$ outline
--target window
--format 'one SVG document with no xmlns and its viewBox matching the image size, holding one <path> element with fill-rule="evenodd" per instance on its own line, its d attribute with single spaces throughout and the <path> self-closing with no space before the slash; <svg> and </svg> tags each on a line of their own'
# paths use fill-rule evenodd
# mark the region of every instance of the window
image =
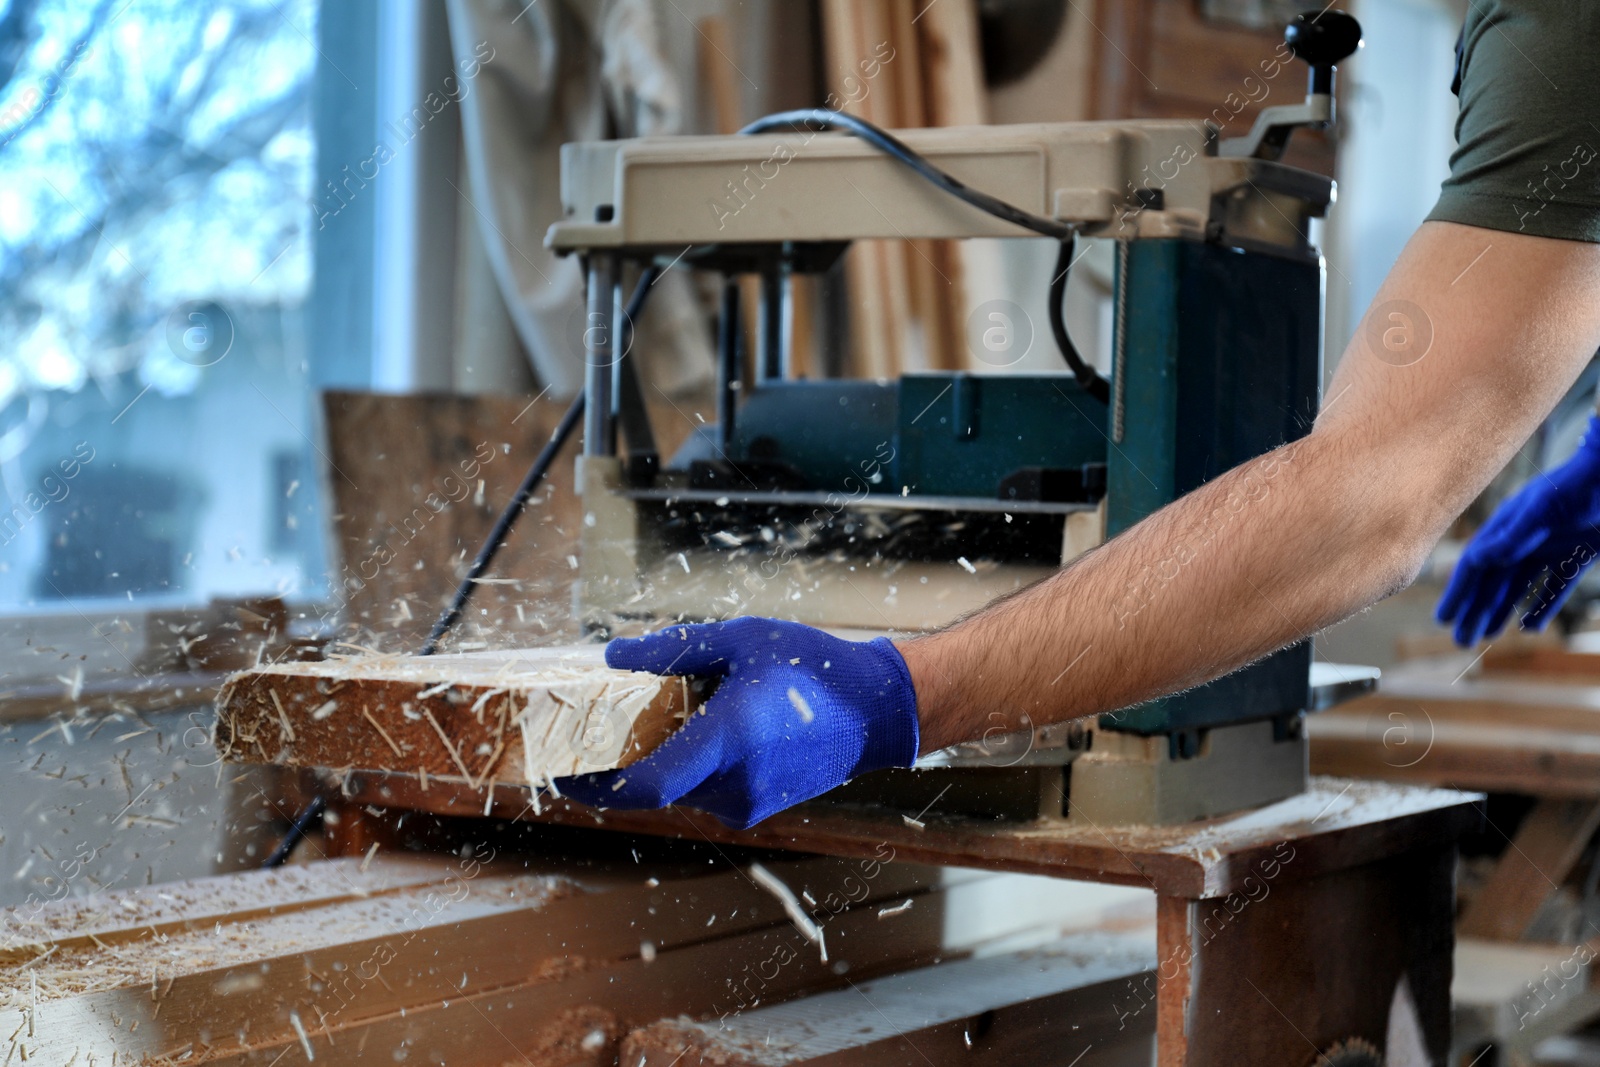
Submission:
<svg viewBox="0 0 1600 1067">
<path fill-rule="evenodd" d="M 315 493 L 304 484 L 314 456 L 309 337 L 315 271 L 318 101 L 348 76 L 320 40 L 316 0 L 0 0 L 0 506 L 0 613 L 79 612 L 272 593 L 298 599 L 317 594 L 323 566 Z"/>
</svg>

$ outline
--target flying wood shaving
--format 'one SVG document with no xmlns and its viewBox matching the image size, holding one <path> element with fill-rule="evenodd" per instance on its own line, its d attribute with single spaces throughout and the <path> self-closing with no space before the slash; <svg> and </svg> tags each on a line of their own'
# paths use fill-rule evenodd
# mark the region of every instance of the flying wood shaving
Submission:
<svg viewBox="0 0 1600 1067">
<path fill-rule="evenodd" d="M 395 654 L 389 653 L 383 653 L 376 649 L 349 641 L 338 641 L 331 647 L 340 648 L 350 648 L 355 649 L 365 655 L 376 657 L 391 657 Z M 341 657 L 339 658 L 351 658 L 353 657 Z"/>
<path fill-rule="evenodd" d="M 475 780 L 475 776 L 467 769 L 458 752 L 428 708 L 423 708 L 423 714 L 436 733 L 466 782 L 470 783 Z"/>
<path fill-rule="evenodd" d="M 487 777 L 497 766 L 497 762 L 505 747 L 503 738 L 491 752 L 481 773 L 476 779 L 469 780 L 469 786 L 473 789 L 480 788 Z"/>
<path fill-rule="evenodd" d="M 789 687 L 787 694 L 788 700 L 798 713 L 803 723 L 811 723 L 815 717 L 814 713 L 808 703 L 795 687 Z"/>
<path fill-rule="evenodd" d="M 806 912 L 791 889 L 761 864 L 752 862 L 749 867 L 749 874 L 754 881 L 773 895 L 780 903 L 800 934 L 806 939 L 819 947 L 821 962 L 828 963 L 828 957 L 823 932 Z"/>
<path fill-rule="evenodd" d="M 397 757 L 403 758 L 403 753 L 395 741 L 367 708 L 363 707 L 362 712 L 365 718 L 370 722 Z"/>
<path fill-rule="evenodd" d="M 268 693 L 275 707 L 284 731 L 284 738 L 290 743 L 294 743 L 295 735 L 289 719 L 275 690 L 269 688 Z"/>
<path fill-rule="evenodd" d="M 472 705 L 470 709 L 472 713 L 479 714 L 483 709 L 489 700 L 495 696 L 506 692 L 505 688 L 491 688 L 482 693 Z"/>
<path fill-rule="evenodd" d="M 306 1031 L 300 1019 L 297 1011 L 291 1010 L 289 1014 L 290 1021 L 306 1054 L 308 1061 L 314 1061 L 315 1055 Z"/>
</svg>

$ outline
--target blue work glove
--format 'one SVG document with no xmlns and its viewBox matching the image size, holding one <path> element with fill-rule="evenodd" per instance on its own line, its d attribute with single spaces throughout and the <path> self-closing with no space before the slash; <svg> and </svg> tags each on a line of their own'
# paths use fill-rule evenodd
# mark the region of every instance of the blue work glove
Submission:
<svg viewBox="0 0 1600 1067">
<path fill-rule="evenodd" d="M 919 734 L 915 693 L 904 659 L 887 637 L 865 642 L 846 641 L 797 623 L 749 617 L 719 623 L 675 625 L 642 638 L 613 640 L 606 648 L 606 662 L 614 668 L 722 679 L 705 706 L 648 757 L 622 769 L 562 779 L 561 793 L 597 807 L 654 808 L 680 802 L 710 813 L 732 827 L 744 829 L 783 809 L 823 793 L 860 774 L 881 768 L 910 766 L 919 752 Z"/>
<path fill-rule="evenodd" d="M 1600 417 L 1593 416 L 1575 455 L 1559 467 L 1535 477 L 1502 504 L 1468 544 L 1439 603 L 1436 616 L 1441 623 L 1455 622 L 1454 640 L 1465 647 L 1499 632 L 1512 610 L 1535 583 L 1539 582 L 1533 601 L 1521 620 L 1523 629 L 1539 629 L 1570 595 L 1579 577 L 1600 552 Z"/>
</svg>

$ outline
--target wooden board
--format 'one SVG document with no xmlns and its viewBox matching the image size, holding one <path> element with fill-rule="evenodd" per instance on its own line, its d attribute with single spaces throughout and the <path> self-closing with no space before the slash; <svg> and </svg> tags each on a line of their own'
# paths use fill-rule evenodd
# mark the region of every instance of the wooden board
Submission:
<svg viewBox="0 0 1600 1067">
<path fill-rule="evenodd" d="M 441 882 L 449 873 L 430 857 L 394 856 L 373 864 L 351 859 L 331 859 L 315 867 L 290 866 L 262 872 L 240 881 L 224 894 L 217 892 L 217 879 L 206 878 L 139 888 L 83 898 L 74 897 L 0 910 L 0 963 L 19 963 L 57 945 L 109 944 L 162 936 L 209 927 L 222 918 L 239 921 L 296 909 L 370 897 Z"/>
<path fill-rule="evenodd" d="M 1574 651 L 1544 643 L 1497 643 L 1486 649 L 1478 663 L 1479 674 L 1484 677 L 1503 675 L 1531 675 L 1547 680 L 1563 680 L 1600 685 L 1600 654 Z"/>
<path fill-rule="evenodd" d="M 978 45 L 976 8 L 972 0 L 942 0 L 934 5 L 915 0 L 824 0 L 821 9 L 828 105 L 891 129 L 985 122 L 986 104 Z M 859 240 L 845 253 L 851 337 L 847 377 L 882 378 L 919 370 L 960 369 L 968 364 L 963 346 L 961 257 L 952 242 L 921 240 Z"/>
<path fill-rule="evenodd" d="M 1494 664 L 1475 663 L 1472 653 L 1414 662 L 1386 671 L 1377 692 L 1308 718 L 1312 772 L 1554 797 L 1600 797 L 1600 682 L 1586 676 L 1585 656 L 1553 650 L 1517 649 L 1496 657 Z"/>
<path fill-rule="evenodd" d="M 520 1053 L 564 1033 L 578 1046 L 563 1063 L 610 1063 L 624 1029 L 682 1010 L 710 1010 L 733 1004 L 738 981 L 782 945 L 794 959 L 770 985 L 774 994 L 837 987 L 844 965 L 856 976 L 927 962 L 942 950 L 941 872 L 911 865 L 806 859 L 770 862 L 769 872 L 795 892 L 826 938 L 832 964 L 803 940 L 778 900 L 745 870 L 722 865 L 706 872 L 652 877 L 630 862 L 599 866 L 538 858 L 524 873 L 507 875 L 483 847 L 467 856 L 434 856 L 405 862 L 431 864 L 438 882 L 362 899 L 317 903 L 314 891 L 277 882 L 285 907 L 277 916 L 222 919 L 188 930 L 123 944 L 58 943 L 0 978 L 0 1022 L 16 1063 L 109 1062 L 113 1050 L 129 1060 L 200 1057 L 204 1062 L 383 1063 L 420 1043 L 431 1050 L 464 1040 L 448 1062 L 492 1067 L 519 1059 L 501 1041 L 511 1035 Z M 194 883 L 188 895 L 223 903 L 235 896 L 259 896 L 270 876 L 253 871 Z M 353 872 L 346 865 L 317 865 L 309 870 L 337 883 Z M 598 1043 L 581 1044 L 597 1028 Z"/>
<path fill-rule="evenodd" d="M 551 778 L 624 766 L 653 751 L 699 704 L 698 692 L 686 679 L 606 668 L 599 645 L 506 652 L 461 653 L 429 657 L 373 656 L 267 666 L 233 675 L 218 700 L 217 746 L 225 761 L 399 772 L 478 788 L 494 782 L 545 783 Z"/>
<path fill-rule="evenodd" d="M 751 980 L 750 972 L 783 960 L 762 989 L 774 1000 L 844 985 L 847 975 L 825 962 L 791 928 L 771 927 L 762 931 L 696 944 L 646 960 L 640 957 L 614 962 L 581 961 L 570 974 L 425 1002 L 408 1011 L 356 1022 L 341 1029 L 310 1031 L 303 1045 L 288 1042 L 214 1052 L 208 1063 L 296 1066 L 311 1062 L 304 1049 L 310 1048 L 316 1064 L 343 1067 L 392 1066 L 398 1053 L 420 1048 L 426 1057 L 422 1062 L 464 1067 L 559 1064 L 563 1067 L 608 1067 L 616 1063 L 618 1039 L 632 1028 L 663 1014 L 715 1015 L 740 1002 L 728 987 Z M 931 918 L 909 911 L 904 927 L 876 920 L 875 909 L 853 909 L 835 918 L 832 931 L 855 946 L 848 973 L 881 973 L 887 969 L 930 962 L 936 955 L 937 928 Z"/>
<path fill-rule="evenodd" d="M 1128 1026 L 1119 1022 L 1117 1008 L 1128 982 L 1152 978 L 1156 960 L 1153 939 L 1091 933 L 1033 949 L 947 963 L 861 983 L 858 987 L 751 1010 L 722 1022 L 662 1021 L 634 1032 L 623 1042 L 620 1062 L 631 1067 L 783 1067 L 826 1063 L 830 1066 L 1072 1063 L 1077 1067 L 1149 1064 L 1154 1021 L 1148 1015 Z"/>
</svg>

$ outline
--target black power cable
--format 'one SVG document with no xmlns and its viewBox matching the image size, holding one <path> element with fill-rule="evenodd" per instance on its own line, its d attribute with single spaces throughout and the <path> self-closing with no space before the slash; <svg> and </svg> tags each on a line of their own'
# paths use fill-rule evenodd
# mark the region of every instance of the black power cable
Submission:
<svg viewBox="0 0 1600 1067">
<path fill-rule="evenodd" d="M 1075 237 L 1061 242 L 1060 250 L 1048 297 L 1050 325 L 1056 344 L 1080 385 L 1093 397 L 1104 403 L 1110 403 L 1109 383 L 1079 354 L 1067 331 L 1064 316 L 1064 303 L 1069 273 L 1074 259 L 1076 243 Z"/>
<path fill-rule="evenodd" d="M 451 602 L 438 618 L 418 655 L 425 656 L 434 654 L 440 641 L 460 617 L 476 586 L 477 581 L 488 569 L 532 495 L 548 472 L 549 467 L 582 417 L 585 406 L 585 395 L 581 390 L 575 397 L 552 436 L 541 451 L 479 550 L 466 575 L 458 586 Z"/>
<path fill-rule="evenodd" d="M 825 109 L 800 109 L 776 113 L 757 120 L 738 131 L 748 135 L 798 127 L 847 131 L 900 162 L 931 183 L 955 197 L 995 217 L 1061 242 L 1062 248 L 1050 289 L 1049 311 L 1052 334 L 1065 361 L 1085 390 L 1103 402 L 1109 402 L 1109 384 L 1079 353 L 1066 330 L 1062 305 L 1077 238 L 1077 226 L 1034 214 L 971 187 L 941 169 L 884 129 L 855 116 Z"/>
<path fill-rule="evenodd" d="M 296 844 L 305 836 L 313 822 L 322 815 L 326 804 L 325 798 L 319 795 L 314 797 L 296 817 L 289 830 L 279 844 L 261 865 L 262 869 L 272 869 L 281 866 L 287 859 Z"/>
<path fill-rule="evenodd" d="M 579 391 L 554 433 L 530 468 L 512 499 L 500 516 L 456 591 L 451 603 L 436 622 L 427 641 L 418 654 L 425 656 L 435 653 L 439 642 L 459 618 L 476 587 L 477 581 L 488 569 L 532 495 L 546 475 L 556 456 L 581 419 L 585 405 L 585 394 Z M 616 339 L 624 359 L 631 346 L 632 325 L 642 311 L 651 287 L 662 272 L 658 266 L 651 265 L 642 272 L 624 309 L 623 336 Z"/>
</svg>

